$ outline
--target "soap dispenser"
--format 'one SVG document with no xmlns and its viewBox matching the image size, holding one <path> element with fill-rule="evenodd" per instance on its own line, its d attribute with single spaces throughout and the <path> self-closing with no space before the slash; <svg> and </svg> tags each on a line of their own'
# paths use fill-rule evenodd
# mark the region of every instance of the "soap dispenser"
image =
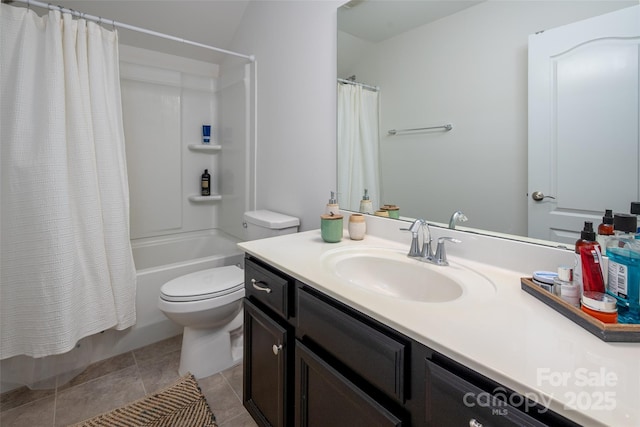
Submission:
<svg viewBox="0 0 640 427">
<path fill-rule="evenodd" d="M 335 192 L 331 191 L 330 194 L 330 198 L 328 204 L 326 205 L 325 214 L 330 215 L 338 215 L 339 213 L 339 207 L 335 194 Z"/>
<path fill-rule="evenodd" d="M 374 213 L 373 209 L 372 202 L 369 197 L 367 189 L 364 189 L 364 193 L 363 198 L 360 203 L 360 205 L 359 212 L 368 214 L 372 214 Z"/>
</svg>

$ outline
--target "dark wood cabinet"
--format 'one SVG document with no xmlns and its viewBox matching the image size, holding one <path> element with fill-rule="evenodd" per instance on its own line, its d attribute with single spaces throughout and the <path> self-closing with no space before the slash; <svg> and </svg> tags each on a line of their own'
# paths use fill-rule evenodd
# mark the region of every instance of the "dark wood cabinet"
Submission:
<svg viewBox="0 0 640 427">
<path fill-rule="evenodd" d="M 296 340 L 296 372 L 298 376 L 296 380 L 296 427 L 396 427 L 403 426 L 402 421 L 346 378 L 337 370 L 301 343 Z"/>
<path fill-rule="evenodd" d="M 244 333 L 245 337 L 244 352 L 244 386 L 243 395 L 244 405 L 256 421 L 265 426 L 284 427 L 289 425 L 290 412 L 287 408 L 287 397 L 289 393 L 288 378 L 290 374 L 287 369 L 290 352 L 289 336 L 292 336 L 287 326 L 279 323 L 246 299 L 244 309 Z"/>
<path fill-rule="evenodd" d="M 243 399 L 244 405 L 257 423 L 262 426 L 285 427 L 293 425 L 294 409 L 293 405 L 294 343 L 295 338 L 294 327 L 291 322 L 293 300 L 294 280 L 257 259 L 247 257 L 245 261 L 244 340 L 244 372 Z"/>
<path fill-rule="evenodd" d="M 323 293 L 292 278 L 260 260 L 248 255 L 245 262 L 244 405 L 259 425 L 285 427 L 353 427 L 394 426 L 413 427 L 480 426 L 573 427 L 578 425 L 546 408 L 522 403 L 523 397 L 493 381 Z"/>
</svg>

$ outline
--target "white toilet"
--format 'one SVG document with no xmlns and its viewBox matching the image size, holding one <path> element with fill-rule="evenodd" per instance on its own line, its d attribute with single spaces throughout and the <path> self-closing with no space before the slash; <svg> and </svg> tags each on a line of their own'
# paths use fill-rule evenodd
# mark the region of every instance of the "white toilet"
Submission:
<svg viewBox="0 0 640 427">
<path fill-rule="evenodd" d="M 202 378 L 224 370 L 242 361 L 242 330 L 243 320 L 242 299 L 244 295 L 244 271 L 237 266 L 225 266 L 194 272 L 174 279 L 164 284 L 161 288 L 158 307 L 168 318 L 184 327 L 179 373 L 183 375 L 190 371 L 196 378 Z M 253 240 L 298 232 L 299 219 L 267 210 L 245 212 L 243 225 L 245 226 L 247 240 Z"/>
</svg>

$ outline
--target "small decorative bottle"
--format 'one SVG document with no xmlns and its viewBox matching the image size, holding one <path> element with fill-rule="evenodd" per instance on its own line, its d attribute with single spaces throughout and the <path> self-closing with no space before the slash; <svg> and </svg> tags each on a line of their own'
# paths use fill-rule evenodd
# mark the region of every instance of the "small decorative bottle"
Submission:
<svg viewBox="0 0 640 427">
<path fill-rule="evenodd" d="M 210 190 L 210 175 L 207 168 L 201 176 L 201 195 L 204 196 L 209 196 L 211 195 Z"/>
</svg>

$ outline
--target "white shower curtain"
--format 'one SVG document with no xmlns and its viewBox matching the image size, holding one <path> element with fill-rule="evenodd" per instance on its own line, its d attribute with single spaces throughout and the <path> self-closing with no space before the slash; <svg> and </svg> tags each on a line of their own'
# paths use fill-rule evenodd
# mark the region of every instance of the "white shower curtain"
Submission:
<svg viewBox="0 0 640 427">
<path fill-rule="evenodd" d="M 69 352 L 84 337 L 112 328 L 120 330 L 134 325 L 136 280 L 129 237 L 129 200 L 120 94 L 117 33 L 102 28 L 97 24 L 54 11 L 43 17 L 28 9 L 1 4 L 0 79 L 1 190 L 0 351 L 0 360 L 23 354 L 37 358 Z"/>
<path fill-rule="evenodd" d="M 338 138 L 338 196 L 341 207 L 357 211 L 366 188 L 375 209 L 383 204 L 380 197 L 379 172 L 379 131 L 378 92 L 365 89 L 360 85 L 344 84 L 338 83 L 338 115 L 337 120 Z"/>
</svg>

